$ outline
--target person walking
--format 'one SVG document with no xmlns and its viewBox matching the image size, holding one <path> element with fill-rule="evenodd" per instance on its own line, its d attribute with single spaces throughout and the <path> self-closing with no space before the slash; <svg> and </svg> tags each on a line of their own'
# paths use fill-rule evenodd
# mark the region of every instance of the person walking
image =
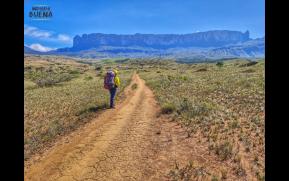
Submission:
<svg viewBox="0 0 289 181">
<path fill-rule="evenodd" d="M 118 75 L 118 71 L 115 69 L 113 70 L 111 72 L 111 70 L 107 72 L 105 77 L 104 80 L 104 88 L 109 90 L 110 96 L 110 108 L 115 108 L 115 98 L 117 90 L 120 86 L 120 79 Z"/>
</svg>

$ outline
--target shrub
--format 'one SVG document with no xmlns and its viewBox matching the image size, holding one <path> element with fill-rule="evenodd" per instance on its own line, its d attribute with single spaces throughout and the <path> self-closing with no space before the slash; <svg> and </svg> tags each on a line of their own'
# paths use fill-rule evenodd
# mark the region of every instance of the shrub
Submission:
<svg viewBox="0 0 289 181">
<path fill-rule="evenodd" d="M 223 67 L 224 63 L 222 62 L 218 62 L 215 64 L 219 67 Z"/>
<path fill-rule="evenodd" d="M 39 87 L 50 86 L 54 85 L 58 83 L 68 81 L 75 77 L 76 76 L 74 76 L 70 74 L 65 73 L 61 74 L 50 73 L 46 74 L 41 74 L 39 77 L 35 78 L 34 78 L 33 82 L 39 86 Z"/>
<path fill-rule="evenodd" d="M 235 173 L 236 175 L 241 176 L 245 176 L 246 174 L 246 172 L 244 168 L 240 165 L 236 168 Z"/>
<path fill-rule="evenodd" d="M 195 72 L 203 72 L 208 70 L 206 68 L 202 68 L 200 69 L 199 69 Z"/>
<path fill-rule="evenodd" d="M 167 103 L 163 105 L 161 109 L 161 112 L 164 114 L 169 114 L 173 113 L 176 109 L 174 105 L 170 103 Z"/>
<path fill-rule="evenodd" d="M 137 88 L 137 84 L 135 83 L 131 86 L 132 90 L 138 89 Z"/>
<path fill-rule="evenodd" d="M 222 160 L 226 160 L 232 156 L 232 154 L 233 146 L 229 143 L 231 142 L 226 141 L 226 142 L 216 146 L 215 149 L 217 155 L 219 155 Z"/>
<path fill-rule="evenodd" d="M 178 114 L 182 115 L 183 118 L 188 119 L 194 118 L 194 117 L 207 115 L 213 108 L 213 106 L 208 103 L 196 103 L 194 104 L 191 102 L 186 98 L 184 98 L 180 103 L 177 110 Z"/>
<path fill-rule="evenodd" d="M 249 69 L 242 71 L 242 73 L 252 73 L 257 72 L 253 69 Z"/>
<path fill-rule="evenodd" d="M 177 162 L 175 162 L 175 168 L 169 171 L 168 177 L 171 178 L 168 180 L 176 180 L 174 181 L 181 180 L 185 181 L 192 180 L 200 180 L 200 178 L 204 178 L 204 177 L 209 175 L 210 174 L 204 167 L 195 165 L 191 160 L 188 164 L 181 168 Z"/>
<path fill-rule="evenodd" d="M 88 80 L 92 80 L 94 78 L 91 76 L 86 76 L 88 77 L 83 78 L 88 81 Z"/>
<path fill-rule="evenodd" d="M 259 62 L 253 61 L 249 61 L 251 62 L 238 66 L 241 67 L 246 67 L 255 65 Z"/>
<path fill-rule="evenodd" d="M 213 175 L 211 181 L 218 181 L 219 180 L 217 176 Z"/>
<path fill-rule="evenodd" d="M 68 73 L 73 74 L 78 74 L 81 73 L 77 70 L 72 70 Z"/>
<path fill-rule="evenodd" d="M 185 81 L 189 80 L 188 79 L 188 77 L 186 76 L 179 76 L 179 79 Z"/>
<path fill-rule="evenodd" d="M 34 83 L 38 85 L 40 87 L 49 86 L 53 85 L 57 83 L 58 82 L 48 77 L 46 78 L 40 78 L 35 80 Z"/>
<path fill-rule="evenodd" d="M 49 135 L 49 140 L 52 136 L 53 137 L 58 134 L 62 132 L 63 128 L 63 124 L 58 120 L 57 120 L 50 122 L 48 128 L 49 128 L 47 133 L 45 134 L 48 135 Z"/>
<path fill-rule="evenodd" d="M 95 70 L 100 71 L 102 70 L 102 66 L 98 65 L 100 66 L 95 66 Z"/>
<path fill-rule="evenodd" d="M 239 127 L 239 122 L 236 120 L 234 120 L 234 121 L 230 123 L 230 128 L 234 129 Z"/>
</svg>

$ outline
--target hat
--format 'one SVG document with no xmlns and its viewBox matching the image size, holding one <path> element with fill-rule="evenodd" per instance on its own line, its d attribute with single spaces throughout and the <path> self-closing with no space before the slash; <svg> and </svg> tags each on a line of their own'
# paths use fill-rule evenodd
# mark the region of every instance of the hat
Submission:
<svg viewBox="0 0 289 181">
<path fill-rule="evenodd" d="M 112 71 L 116 74 L 118 74 L 118 71 L 115 69 Z"/>
</svg>

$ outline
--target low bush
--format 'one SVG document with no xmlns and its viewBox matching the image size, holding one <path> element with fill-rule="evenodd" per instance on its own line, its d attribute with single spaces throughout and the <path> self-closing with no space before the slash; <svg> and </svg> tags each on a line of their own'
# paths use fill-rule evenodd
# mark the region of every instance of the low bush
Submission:
<svg viewBox="0 0 289 181">
<path fill-rule="evenodd" d="M 163 105 L 161 109 L 161 112 L 164 114 L 169 114 L 173 113 L 176 109 L 176 108 L 173 104 L 169 103 L 167 103 Z"/>
</svg>

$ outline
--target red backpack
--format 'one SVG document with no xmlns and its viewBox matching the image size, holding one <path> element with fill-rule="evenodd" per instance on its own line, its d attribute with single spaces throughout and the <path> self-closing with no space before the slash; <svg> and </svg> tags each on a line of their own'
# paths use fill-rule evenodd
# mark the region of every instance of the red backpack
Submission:
<svg viewBox="0 0 289 181">
<path fill-rule="evenodd" d="M 115 86 L 114 79 L 115 75 L 113 71 L 108 71 L 105 76 L 104 79 L 104 88 L 106 89 L 110 89 L 114 87 Z"/>
</svg>

